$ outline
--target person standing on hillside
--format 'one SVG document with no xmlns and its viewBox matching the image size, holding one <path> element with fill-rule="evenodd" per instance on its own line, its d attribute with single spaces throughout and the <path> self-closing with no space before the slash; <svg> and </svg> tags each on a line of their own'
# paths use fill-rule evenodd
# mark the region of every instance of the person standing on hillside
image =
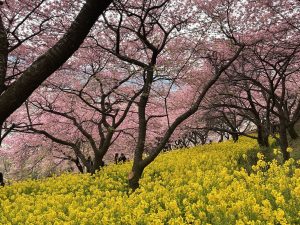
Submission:
<svg viewBox="0 0 300 225">
<path fill-rule="evenodd" d="M 125 163 L 127 159 L 125 155 L 123 154 L 125 153 L 121 153 L 121 154 L 118 161 L 121 162 Z"/>
<path fill-rule="evenodd" d="M 3 186 L 3 188 L 5 184 L 4 181 L 3 174 L 4 173 L 0 172 L 0 186 Z"/>
<path fill-rule="evenodd" d="M 118 165 L 119 154 L 120 153 L 115 153 L 114 160 L 116 165 L 117 163 Z"/>
</svg>

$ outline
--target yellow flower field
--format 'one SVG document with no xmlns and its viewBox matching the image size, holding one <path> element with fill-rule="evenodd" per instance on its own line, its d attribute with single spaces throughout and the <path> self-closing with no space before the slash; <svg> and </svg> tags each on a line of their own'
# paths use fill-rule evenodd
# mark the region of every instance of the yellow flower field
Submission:
<svg viewBox="0 0 300 225">
<path fill-rule="evenodd" d="M 228 142 L 197 147 L 185 150 L 178 150 L 163 154 L 145 170 L 140 189 L 133 193 L 127 187 L 127 175 L 131 167 L 130 163 L 122 165 L 112 165 L 106 167 L 94 176 L 83 174 L 67 174 L 38 181 L 30 180 L 17 183 L 0 189 L 0 224 L 6 224 L 152 224 L 263 224 L 300 224 L 300 170 L 298 164 L 292 159 L 280 166 L 276 161 L 265 162 L 262 154 L 258 154 L 258 163 L 251 168 L 256 172 L 249 174 L 237 164 L 239 158 L 247 159 L 247 151 L 252 148 L 257 148 L 255 141 L 243 138 L 237 143 Z"/>
</svg>

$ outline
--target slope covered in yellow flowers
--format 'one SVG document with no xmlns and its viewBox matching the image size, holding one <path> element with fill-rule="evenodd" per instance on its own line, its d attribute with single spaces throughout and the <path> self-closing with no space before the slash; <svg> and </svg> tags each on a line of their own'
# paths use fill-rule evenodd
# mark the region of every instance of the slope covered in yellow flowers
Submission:
<svg viewBox="0 0 300 225">
<path fill-rule="evenodd" d="M 7 224 L 164 224 L 300 224 L 300 170 L 298 164 L 292 159 L 284 165 L 278 165 L 275 161 L 266 163 L 262 154 L 258 154 L 259 161 L 253 168 L 254 172 L 249 174 L 239 165 L 238 161 L 247 161 L 246 151 L 257 147 L 254 141 L 247 139 L 243 139 L 236 144 L 229 142 L 202 146 L 163 154 L 146 170 L 141 183 L 141 188 L 132 194 L 129 190 L 127 184 L 127 175 L 130 168 L 130 164 L 107 166 L 97 174 L 93 176 L 78 174 L 68 174 L 37 181 L 30 180 L 17 183 L 0 189 L 0 224 Z"/>
</svg>

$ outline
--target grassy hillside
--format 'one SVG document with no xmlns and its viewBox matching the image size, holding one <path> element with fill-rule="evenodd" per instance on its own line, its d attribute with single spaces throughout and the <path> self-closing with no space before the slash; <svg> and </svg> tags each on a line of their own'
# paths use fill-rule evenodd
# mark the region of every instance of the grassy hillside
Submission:
<svg viewBox="0 0 300 225">
<path fill-rule="evenodd" d="M 230 142 L 202 146 L 163 154 L 147 169 L 141 182 L 141 188 L 134 193 L 130 192 L 127 186 L 127 175 L 130 168 L 130 164 L 108 166 L 94 176 L 79 174 L 75 175 L 69 174 L 38 181 L 29 180 L 11 185 L 0 189 L 0 224 L 160 224 L 300 224 L 300 171 L 295 160 L 288 161 L 285 165 L 281 166 L 274 161 L 268 163 L 264 161 L 262 154 L 258 153 L 258 164 L 252 167 L 254 173 L 248 174 L 241 166 L 241 160 L 247 162 L 248 158 L 247 152 L 257 148 L 255 141 L 244 138 L 235 144 Z"/>
</svg>

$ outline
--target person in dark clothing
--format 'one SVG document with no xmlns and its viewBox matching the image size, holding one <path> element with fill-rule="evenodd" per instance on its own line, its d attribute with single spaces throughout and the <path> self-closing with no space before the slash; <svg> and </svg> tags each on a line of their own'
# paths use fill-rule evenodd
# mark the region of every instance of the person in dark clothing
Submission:
<svg viewBox="0 0 300 225">
<path fill-rule="evenodd" d="M 119 156 L 118 162 L 122 162 L 125 163 L 127 159 L 125 155 L 122 153 L 121 152 L 120 158 Z"/>
<path fill-rule="evenodd" d="M 115 153 L 114 160 L 116 165 L 117 163 L 118 165 L 119 154 L 120 153 Z"/>
<path fill-rule="evenodd" d="M 3 174 L 4 173 L 0 172 L 0 186 L 3 186 L 3 188 L 5 184 L 4 181 Z"/>
</svg>

